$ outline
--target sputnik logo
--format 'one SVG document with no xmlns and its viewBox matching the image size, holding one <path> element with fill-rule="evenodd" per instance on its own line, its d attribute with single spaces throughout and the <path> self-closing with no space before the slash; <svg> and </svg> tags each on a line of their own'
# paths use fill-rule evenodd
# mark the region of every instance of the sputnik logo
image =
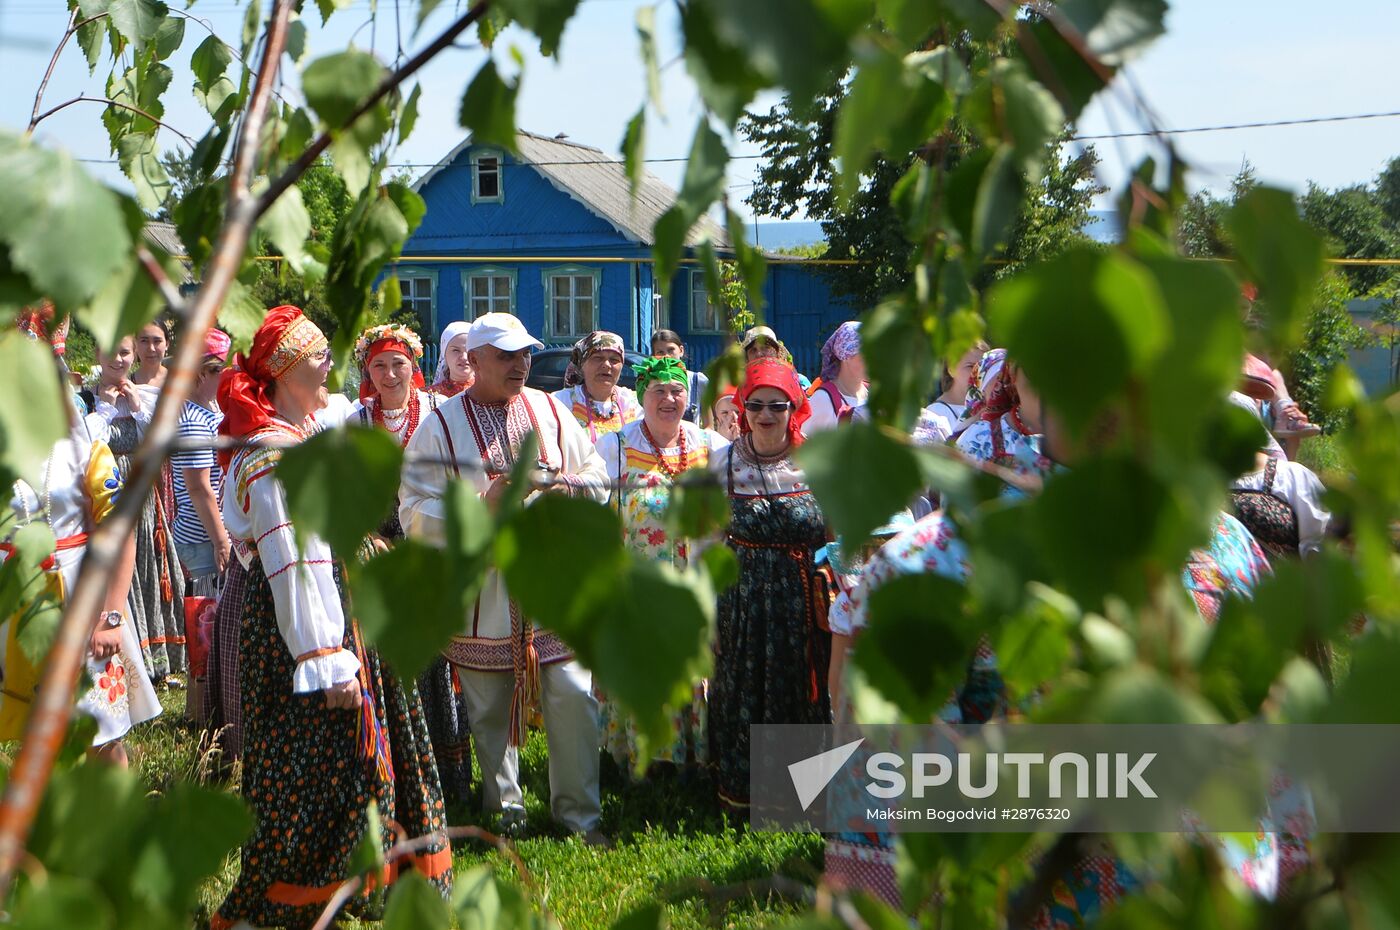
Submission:
<svg viewBox="0 0 1400 930">
<path fill-rule="evenodd" d="M 805 812 L 851 757 L 864 741 L 863 737 L 856 740 L 789 765 L 788 770 L 802 808 Z"/>
</svg>

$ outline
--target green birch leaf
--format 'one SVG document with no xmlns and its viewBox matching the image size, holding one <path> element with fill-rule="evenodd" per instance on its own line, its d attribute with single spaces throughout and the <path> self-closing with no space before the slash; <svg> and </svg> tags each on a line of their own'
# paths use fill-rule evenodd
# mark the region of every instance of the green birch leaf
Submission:
<svg viewBox="0 0 1400 930">
<path fill-rule="evenodd" d="M 420 0 L 418 12 L 415 21 L 415 36 L 426 20 L 434 11 L 441 4 L 442 0 Z"/>
<path fill-rule="evenodd" d="M 1055 6 L 1058 13 L 1083 40 L 1088 49 L 1105 64 L 1116 67 L 1128 61 L 1165 32 L 1165 18 L 1168 7 L 1166 0 L 1063 0 Z"/>
<path fill-rule="evenodd" d="M 259 221 L 257 229 L 270 239 L 284 257 L 299 271 L 306 259 L 305 244 L 311 233 L 311 219 L 303 200 L 301 190 L 293 184 L 277 198 Z"/>
<path fill-rule="evenodd" d="M 182 45 L 185 29 L 185 19 L 168 15 L 161 22 L 154 37 L 155 53 L 157 60 L 163 60 L 170 57 Z"/>
<path fill-rule="evenodd" d="M 649 100 L 658 113 L 664 112 L 661 85 L 659 60 L 656 41 L 656 6 L 639 6 L 636 12 L 636 28 L 641 48 L 641 54 L 646 75 Z"/>
<path fill-rule="evenodd" d="M 76 32 L 76 39 L 83 52 L 88 65 L 90 75 L 94 74 L 96 67 L 100 60 L 102 50 L 107 33 L 104 19 L 99 19 L 80 25 Z M 88 18 L 89 14 L 82 14 L 84 19 Z"/>
<path fill-rule="evenodd" d="M 108 280 L 91 302 L 79 309 L 76 315 L 83 326 L 91 332 L 97 345 L 109 351 L 122 337 L 135 334 L 140 328 L 157 317 L 164 305 L 164 301 L 150 276 L 134 262 L 124 266 Z M 167 265 L 167 272 L 174 271 Z"/>
<path fill-rule="evenodd" d="M 0 240 L 9 243 L 11 266 L 25 273 L 36 288 L 51 297 L 60 312 L 71 311 L 93 297 L 124 260 L 130 257 L 132 244 L 117 195 L 93 179 L 68 154 L 41 149 L 31 141 L 0 133 Z M 83 261 L 73 261 L 73 255 L 82 255 Z"/>
<path fill-rule="evenodd" d="M 989 297 L 988 321 L 1046 403 L 1058 413 L 1072 432 L 1081 433 L 1096 415 L 1122 395 L 1132 378 L 1140 376 L 1165 348 L 1170 332 L 1165 305 L 1155 281 L 1142 267 L 1120 255 L 1081 246 L 999 283 Z M 1063 359 L 1073 357 L 1094 358 L 1094 365 L 1064 366 Z"/>
<path fill-rule="evenodd" d="M 926 721 L 938 712 L 966 678 L 968 666 L 980 637 L 986 632 L 980 618 L 964 608 L 966 590 L 960 583 L 938 575 L 918 574 L 897 577 L 869 593 L 869 624 L 857 641 L 851 660 L 877 692 L 898 706 L 907 719 Z"/>
<path fill-rule="evenodd" d="M 156 136 L 143 134 L 131 134 L 123 137 L 118 144 L 118 159 L 123 171 L 132 182 L 137 200 L 143 209 L 153 212 L 166 202 L 173 188 L 173 184 L 160 161 Z"/>
<path fill-rule="evenodd" d="M 322 19 L 323 26 L 336 11 L 349 8 L 353 4 L 354 0 L 316 0 Z"/>
<path fill-rule="evenodd" d="M 399 144 L 403 144 L 413 132 L 419 115 L 419 101 L 421 94 L 421 84 L 415 84 L 403 108 L 399 123 Z"/>
<path fill-rule="evenodd" d="M 383 65 L 372 55 L 365 51 L 351 50 L 318 58 L 307 66 L 303 75 L 302 90 L 310 107 L 327 126 L 338 129 L 346 124 L 357 108 L 377 87 L 386 73 Z"/>
<path fill-rule="evenodd" d="M 108 930 L 115 926 L 115 916 L 108 898 L 88 879 L 59 875 L 49 875 L 42 888 L 29 887 L 18 897 L 9 925 L 17 930 L 50 930 L 61 927 L 67 930 Z"/>
<path fill-rule="evenodd" d="M 107 6 L 108 17 L 113 29 L 125 39 L 139 49 L 144 47 L 146 43 L 156 38 L 169 12 L 169 8 L 163 3 L 152 0 L 110 0 Z"/>
<path fill-rule="evenodd" d="M 300 19 L 294 19 L 288 24 L 285 48 L 286 53 L 294 65 L 300 66 L 306 54 L 307 48 L 307 28 L 305 22 Z"/>
<path fill-rule="evenodd" d="M 241 57 L 245 62 L 250 59 L 253 47 L 263 23 L 261 10 L 263 5 L 261 0 L 249 0 L 242 24 L 241 35 Z"/>
<path fill-rule="evenodd" d="M 457 876 L 453 886 L 452 906 L 461 930 L 514 930 L 536 926 L 530 903 L 515 886 L 497 877 L 490 864 L 473 867 Z"/>
<path fill-rule="evenodd" d="M 555 56 L 565 26 L 578 7 L 580 0 L 498 0 L 500 6 L 512 19 L 539 37 L 542 55 Z"/>
<path fill-rule="evenodd" d="M 346 427 L 324 431 L 284 452 L 275 472 L 286 492 L 290 519 L 300 532 L 315 532 L 342 558 L 349 558 L 393 511 L 397 497 L 403 450 L 386 431 L 359 427 Z"/>
<path fill-rule="evenodd" d="M 852 423 L 838 430 L 824 430 L 813 435 L 798 448 L 796 458 L 834 531 L 851 545 L 867 536 L 896 512 L 907 507 L 923 487 L 919 462 L 910 446 L 896 439 L 870 421 Z M 851 474 L 867 475 L 868 482 L 856 487 L 848 480 Z"/>
<path fill-rule="evenodd" d="M 518 92 L 518 82 L 507 82 L 500 77 L 494 61 L 488 59 L 470 83 L 462 99 L 459 115 L 459 124 L 471 132 L 474 142 L 497 145 L 511 151 L 516 151 L 515 103 Z"/>
<path fill-rule="evenodd" d="M 68 434 L 69 400 L 62 396 L 53 354 L 45 343 L 32 340 L 16 329 L 10 328 L 0 333 L 0 368 L 14 384 L 24 385 L 24 402 L 0 405 L 0 465 L 10 478 L 19 477 L 36 487 L 42 487 L 42 465 L 56 442 Z"/>
<path fill-rule="evenodd" d="M 457 573 L 449 553 L 414 539 L 399 540 L 387 552 L 376 554 L 351 574 L 350 583 L 355 614 L 365 638 L 404 679 L 409 681 L 429 665 L 455 634 L 462 632 L 467 615 L 461 596 L 466 579 Z M 411 613 L 415 622 L 406 625 L 402 619 Z"/>
<path fill-rule="evenodd" d="M 628 121 L 621 147 L 624 159 L 624 165 L 629 181 L 629 193 L 634 199 L 645 172 L 645 105 Z"/>
<path fill-rule="evenodd" d="M 798 96 L 815 96 L 844 68 L 849 52 L 847 44 L 856 31 L 871 21 L 876 10 L 871 0 L 769 0 L 763 3 L 753 3 L 746 0 L 712 0 L 715 29 L 720 37 L 745 52 L 749 63 L 772 84 L 780 84 Z"/>
<path fill-rule="evenodd" d="M 902 105 L 907 99 L 903 86 L 905 74 L 903 61 L 872 40 L 858 43 L 856 60 L 858 67 L 837 114 L 832 152 L 839 164 L 836 188 L 841 203 L 848 205 L 860 186 L 860 176 L 868 166 L 875 150 L 887 148 L 889 128 L 905 116 Z"/>
<path fill-rule="evenodd" d="M 1283 190 L 1260 186 L 1247 191 L 1227 212 L 1225 223 L 1231 242 L 1246 275 L 1257 286 L 1268 332 L 1275 346 L 1290 349 L 1301 340 L 1310 312 L 1313 295 L 1325 267 L 1325 247 L 1321 235 L 1303 220 L 1292 195 Z"/>
<path fill-rule="evenodd" d="M 742 52 L 720 39 L 715 29 L 711 7 L 691 3 L 681 9 L 682 30 L 685 40 L 684 57 L 687 71 L 695 82 L 704 102 L 723 122 L 726 127 L 733 128 L 757 93 L 767 85 L 764 79 L 755 72 Z"/>
<path fill-rule="evenodd" d="M 417 871 L 408 871 L 399 877 L 390 891 L 382 923 L 384 930 L 447 930 L 451 923 L 451 912 L 441 893 L 435 888 Z"/>
<path fill-rule="evenodd" d="M 230 335 L 234 351 L 245 352 L 250 348 L 253 337 L 265 318 L 267 309 L 256 297 L 248 287 L 236 280 L 231 283 L 224 301 L 218 312 L 218 326 Z"/>
</svg>

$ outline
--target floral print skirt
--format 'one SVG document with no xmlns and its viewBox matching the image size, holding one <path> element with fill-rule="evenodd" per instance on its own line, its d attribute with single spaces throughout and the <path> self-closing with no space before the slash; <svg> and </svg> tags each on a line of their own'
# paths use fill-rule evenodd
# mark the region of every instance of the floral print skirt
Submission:
<svg viewBox="0 0 1400 930">
<path fill-rule="evenodd" d="M 327 709 L 322 693 L 294 694 L 291 686 L 295 663 L 279 631 L 271 587 L 259 561 L 249 568 L 241 625 L 240 660 L 244 730 L 242 792 L 256 819 L 255 831 L 241 850 L 241 875 L 211 923 L 214 930 L 229 927 L 241 920 L 260 927 L 310 928 L 348 873 L 351 856 L 369 828 L 368 806 L 375 802 L 381 819 L 378 840 L 386 853 L 395 843 L 397 830 L 407 837 L 423 836 L 446 827 L 443 800 L 418 690 L 411 681 L 406 689 L 373 650 L 364 649 L 353 624 L 347 630 L 343 646 L 362 655 L 361 689 L 373 703 L 374 731 L 385 739 L 390 760 L 368 758 L 361 748 L 360 727 L 368 725 L 360 710 Z M 423 854 L 389 863 L 348 908 L 358 916 L 375 919 L 381 909 L 384 887 L 406 866 L 420 870 L 446 897 L 453 877 L 450 847 L 442 843 L 430 846 Z"/>
</svg>

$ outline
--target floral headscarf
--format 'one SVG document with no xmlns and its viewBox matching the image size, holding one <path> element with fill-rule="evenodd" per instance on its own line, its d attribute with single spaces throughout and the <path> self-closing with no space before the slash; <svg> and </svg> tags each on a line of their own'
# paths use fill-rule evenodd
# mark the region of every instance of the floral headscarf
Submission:
<svg viewBox="0 0 1400 930">
<path fill-rule="evenodd" d="M 564 387 L 571 387 L 582 384 L 584 380 L 582 366 L 590 357 L 600 351 L 615 351 L 625 359 L 624 343 L 619 335 L 606 331 L 594 331 L 579 339 L 574 345 L 569 364 L 564 375 Z"/>
<path fill-rule="evenodd" d="M 376 394 L 368 367 L 375 357 L 386 352 L 396 352 L 407 357 L 413 366 L 413 387 L 420 390 L 426 385 L 417 364 L 424 354 L 421 340 L 413 330 L 404 326 L 388 324 L 368 328 L 362 332 L 354 347 L 354 356 L 361 370 L 360 399 L 364 401 Z"/>
<path fill-rule="evenodd" d="M 636 377 L 636 392 L 640 397 L 652 383 L 678 383 L 688 387 L 689 383 L 688 372 L 680 359 L 669 357 L 652 357 L 644 360 L 641 364 L 632 367 Z"/>
<path fill-rule="evenodd" d="M 738 389 L 736 396 L 739 412 L 739 422 L 741 433 L 751 433 L 744 406 L 750 396 L 758 389 L 764 387 L 778 388 L 794 405 L 787 428 L 790 443 L 794 448 L 803 442 L 801 427 L 810 416 L 811 408 L 793 367 L 772 357 L 758 359 L 747 366 L 744 382 Z"/>
<path fill-rule="evenodd" d="M 826 341 L 821 350 L 821 377 L 823 381 L 832 381 L 837 377 L 842 362 L 860 353 L 861 347 L 859 331 L 860 325 L 859 321 L 848 321 L 841 324 Z"/>
<path fill-rule="evenodd" d="M 957 436 L 975 422 L 982 418 L 982 413 L 986 406 L 988 393 L 996 382 L 1000 380 L 1006 357 L 1006 349 L 996 348 L 984 353 L 972 372 L 966 395 L 964 413 L 953 434 Z"/>
</svg>

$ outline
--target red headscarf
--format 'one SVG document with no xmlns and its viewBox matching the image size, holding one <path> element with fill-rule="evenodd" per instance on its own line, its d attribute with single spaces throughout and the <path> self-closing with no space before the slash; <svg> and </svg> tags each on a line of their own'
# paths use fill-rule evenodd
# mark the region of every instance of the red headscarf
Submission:
<svg viewBox="0 0 1400 930">
<path fill-rule="evenodd" d="M 739 422 L 741 433 L 751 433 L 744 406 L 750 396 L 759 388 L 769 387 L 779 389 L 794 405 L 787 427 L 788 435 L 792 446 L 799 446 L 804 439 L 800 428 L 810 415 L 811 409 L 794 368 L 786 363 L 775 358 L 767 357 L 756 360 L 747 366 L 744 382 L 737 390 L 736 398 L 739 408 Z"/>
<path fill-rule="evenodd" d="M 390 337 L 386 337 L 371 343 L 366 351 L 361 373 L 361 381 L 359 391 L 359 397 L 362 402 L 378 395 L 369 373 L 369 366 L 376 356 L 385 352 L 396 352 L 408 358 L 413 367 L 412 381 L 414 389 L 425 389 L 425 381 L 416 361 L 413 347 L 401 339 Z"/>
<path fill-rule="evenodd" d="M 327 340 L 318 327 L 294 306 L 280 306 L 270 310 L 255 335 L 249 353 L 235 355 L 233 365 L 222 372 L 217 393 L 217 401 L 224 416 L 218 430 L 220 435 L 235 438 L 245 437 L 268 425 L 277 414 L 266 389 L 308 356 L 327 347 Z M 230 450 L 222 450 L 219 455 L 221 467 L 227 471 L 232 455 Z"/>
</svg>

